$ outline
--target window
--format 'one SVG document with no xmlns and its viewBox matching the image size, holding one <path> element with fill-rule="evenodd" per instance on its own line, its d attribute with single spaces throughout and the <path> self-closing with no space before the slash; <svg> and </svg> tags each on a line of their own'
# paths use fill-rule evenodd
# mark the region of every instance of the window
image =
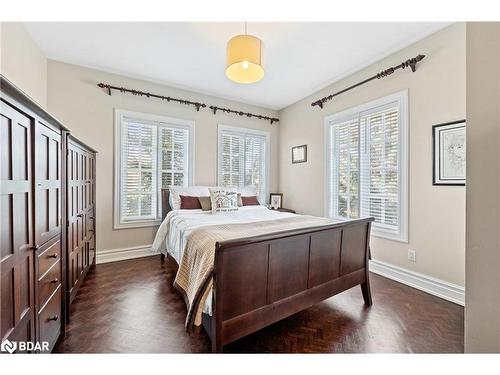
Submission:
<svg viewBox="0 0 500 375">
<path fill-rule="evenodd" d="M 115 228 L 146 226 L 158 224 L 161 217 L 161 201 L 160 196 L 162 187 L 177 186 L 186 186 L 192 183 L 193 170 L 192 165 L 193 155 L 194 123 L 189 121 L 174 119 L 139 113 L 117 110 L 116 117 L 115 184 Z"/>
<path fill-rule="evenodd" d="M 242 128 L 219 125 L 218 130 L 218 184 L 222 186 L 243 188 L 246 187 L 255 187 L 261 204 L 267 203 L 270 136 L 268 132 Z"/>
<path fill-rule="evenodd" d="M 326 208 L 327 216 L 339 219 L 347 219 L 371 216 L 375 218 L 372 231 L 373 235 L 408 242 L 407 225 L 407 159 L 408 145 L 407 134 L 408 130 L 407 91 L 404 91 L 325 118 L 326 160 L 327 169 L 326 188 Z"/>
</svg>

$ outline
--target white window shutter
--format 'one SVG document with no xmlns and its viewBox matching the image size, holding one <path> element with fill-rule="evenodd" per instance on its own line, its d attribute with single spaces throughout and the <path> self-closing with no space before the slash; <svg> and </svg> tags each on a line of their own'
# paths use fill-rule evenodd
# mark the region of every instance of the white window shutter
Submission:
<svg viewBox="0 0 500 375">
<path fill-rule="evenodd" d="M 219 183 L 221 186 L 232 187 L 236 187 L 243 186 L 244 180 L 244 137 L 240 135 L 225 132 L 220 135 L 219 155 L 220 159 L 219 178 Z"/>
<path fill-rule="evenodd" d="M 257 187 L 258 195 L 262 202 L 265 198 L 266 184 L 267 186 L 265 168 L 266 170 L 266 141 L 265 137 L 252 135 L 247 135 L 245 141 L 245 157 L 244 186 L 252 186 Z"/>
<path fill-rule="evenodd" d="M 150 125 L 127 121 L 122 122 L 121 169 L 121 217 L 123 221 L 151 219 L 156 218 L 156 127 Z"/>
<path fill-rule="evenodd" d="M 330 191 L 333 197 L 333 208 L 332 213 L 334 217 L 343 218 L 355 218 L 359 217 L 359 127 L 358 118 L 356 117 L 336 124 L 332 126 L 331 130 L 332 158 L 333 173 L 331 174 Z"/>
<path fill-rule="evenodd" d="M 267 179 L 268 171 L 268 144 L 269 140 L 267 135 L 258 133 L 250 129 L 236 128 L 221 126 L 219 129 L 219 136 L 218 153 L 219 157 L 218 176 L 218 181 L 219 185 L 229 187 L 252 187 L 256 188 L 259 201 L 262 203 L 266 203 L 267 189 L 268 183 Z"/>
<path fill-rule="evenodd" d="M 159 140 L 159 150 L 161 187 L 166 188 L 170 186 L 188 186 L 189 164 L 189 130 L 180 128 L 170 127 L 163 125 L 158 128 L 160 133 Z"/>
<path fill-rule="evenodd" d="M 373 216 L 375 220 L 374 226 L 397 233 L 399 231 L 400 213 L 399 188 L 400 184 L 399 169 L 399 136 L 398 123 L 399 111 L 397 106 L 392 105 L 384 108 L 379 108 L 360 115 L 360 123 L 364 140 L 361 152 L 362 167 L 361 200 L 361 212 L 363 216 Z"/>
</svg>

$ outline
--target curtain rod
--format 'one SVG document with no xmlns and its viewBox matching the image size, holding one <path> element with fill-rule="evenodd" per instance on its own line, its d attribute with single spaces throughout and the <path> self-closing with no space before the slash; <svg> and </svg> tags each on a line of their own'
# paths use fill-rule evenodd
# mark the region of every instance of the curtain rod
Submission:
<svg viewBox="0 0 500 375">
<path fill-rule="evenodd" d="M 274 122 L 278 122 L 280 120 L 277 118 L 273 118 L 266 116 L 253 114 L 248 112 L 238 111 L 226 108 L 219 107 L 215 106 L 208 107 L 212 110 L 215 115 L 218 110 L 219 110 L 226 113 L 231 113 L 241 115 L 239 116 L 253 117 L 264 120 L 270 121 L 271 126 Z"/>
<path fill-rule="evenodd" d="M 331 100 L 335 97 L 350 90 L 369 82 L 375 79 L 379 79 L 384 78 L 392 74 L 399 69 L 404 69 L 410 67 L 413 73 L 415 72 L 417 63 L 421 61 L 425 56 L 425 55 L 420 54 L 415 57 L 407 60 L 396 66 L 387 69 L 380 72 L 373 76 L 337 92 L 329 95 L 311 103 L 311 106 L 318 106 L 322 109 L 325 103 Z"/>
<path fill-rule="evenodd" d="M 116 90 L 122 93 L 130 93 L 134 95 L 141 96 L 145 96 L 148 98 L 158 98 L 164 100 L 176 102 L 182 104 L 195 106 L 198 112 L 201 108 L 206 108 L 207 106 L 205 103 L 197 102 L 166 96 L 161 95 L 123 87 L 119 87 L 108 84 L 102 83 L 98 83 L 97 86 L 101 88 L 107 89 L 107 93 L 111 96 L 111 90 Z M 270 121 L 271 125 L 275 122 L 279 122 L 279 118 L 272 118 L 267 116 L 261 115 L 225 108 L 214 106 L 209 106 L 213 113 L 215 115 L 218 110 L 223 111 L 221 112 L 236 114 L 241 116 L 252 117 L 257 118 L 263 120 Z"/>
<path fill-rule="evenodd" d="M 145 96 L 149 98 L 151 97 L 158 98 L 163 100 L 167 100 L 168 102 L 172 101 L 187 105 L 191 105 L 195 106 L 197 111 L 198 111 L 202 108 L 206 107 L 206 104 L 198 102 L 194 102 L 189 100 L 180 99 L 151 93 L 138 90 L 131 89 L 109 85 L 110 84 L 99 83 L 97 86 L 101 88 L 106 88 L 109 96 L 111 96 L 111 90 L 117 90 L 123 93 L 127 92 L 139 96 Z"/>
</svg>

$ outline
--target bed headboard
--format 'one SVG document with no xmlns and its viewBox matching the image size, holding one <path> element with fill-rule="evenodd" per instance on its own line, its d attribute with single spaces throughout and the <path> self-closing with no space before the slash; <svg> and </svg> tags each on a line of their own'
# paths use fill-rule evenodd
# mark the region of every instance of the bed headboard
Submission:
<svg viewBox="0 0 500 375">
<path fill-rule="evenodd" d="M 169 198 L 170 196 L 170 190 L 167 188 L 162 188 L 161 191 L 162 217 L 162 221 L 166 216 L 172 209 Z"/>
</svg>

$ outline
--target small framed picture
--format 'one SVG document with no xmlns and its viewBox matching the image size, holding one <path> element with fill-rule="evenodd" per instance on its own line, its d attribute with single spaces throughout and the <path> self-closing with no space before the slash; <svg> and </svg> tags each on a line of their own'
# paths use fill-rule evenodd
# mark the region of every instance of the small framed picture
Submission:
<svg viewBox="0 0 500 375">
<path fill-rule="evenodd" d="M 282 208 L 282 204 L 283 194 L 281 193 L 270 193 L 270 197 L 269 201 L 270 203 L 270 207 L 273 209 L 278 209 Z"/>
<path fill-rule="evenodd" d="M 302 163 L 307 161 L 307 145 L 302 145 L 298 146 L 292 147 L 292 163 Z"/>
<path fill-rule="evenodd" d="M 445 185 L 464 186 L 466 181 L 466 124 L 465 120 L 458 121 L 441 124 L 433 126 L 433 185 Z"/>
</svg>

